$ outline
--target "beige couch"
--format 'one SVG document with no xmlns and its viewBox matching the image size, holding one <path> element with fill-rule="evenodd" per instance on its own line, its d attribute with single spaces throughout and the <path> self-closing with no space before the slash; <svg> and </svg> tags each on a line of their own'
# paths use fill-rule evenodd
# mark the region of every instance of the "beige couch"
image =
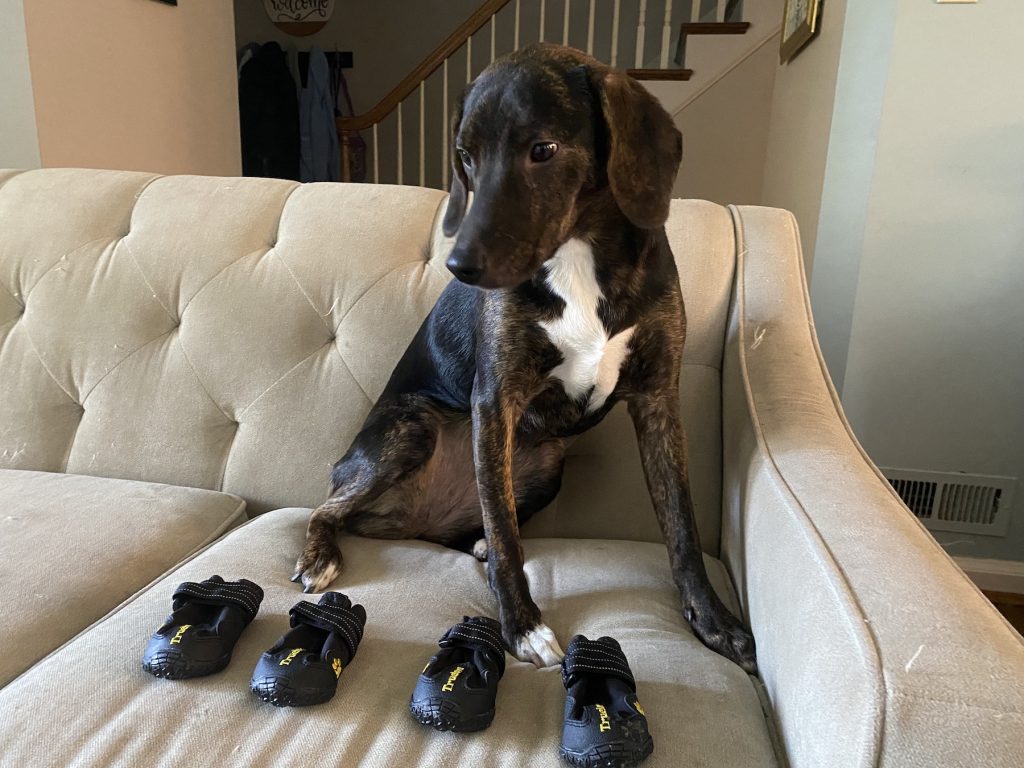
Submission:
<svg viewBox="0 0 1024 768">
<path fill-rule="evenodd" d="M 477 735 L 439 734 L 416 725 L 405 709 L 415 677 L 443 630 L 464 614 L 495 613 L 482 566 L 471 557 L 421 541 L 345 540 L 347 569 L 336 586 L 366 606 L 369 616 L 363 643 L 330 704 L 306 710 L 279 710 L 259 702 L 246 688 L 253 664 L 285 627 L 287 609 L 302 596 L 289 580 L 310 507 L 322 500 L 330 466 L 352 438 L 400 354 L 448 279 L 438 221 L 446 196 L 426 189 L 70 170 L 0 172 L 0 764 L 4 766 L 556 765 L 563 695 L 558 672 L 509 660 L 493 727 Z M 643 482 L 631 428 L 621 408 L 572 446 L 561 496 L 523 529 L 532 592 L 563 644 L 575 632 L 619 637 L 632 663 L 657 745 L 649 766 L 781 767 L 1020 766 L 1024 747 L 1024 644 L 897 500 L 849 431 L 816 347 L 795 223 L 785 211 L 675 201 L 667 228 L 680 268 L 690 325 L 681 397 L 693 456 L 692 476 L 702 538 L 715 586 L 757 635 L 761 678 L 752 678 L 696 641 L 681 615 Z M 212 575 L 256 580 L 267 596 L 225 673 L 186 682 L 157 681 L 140 671 L 140 652 L 167 612 L 175 584 Z"/>
</svg>

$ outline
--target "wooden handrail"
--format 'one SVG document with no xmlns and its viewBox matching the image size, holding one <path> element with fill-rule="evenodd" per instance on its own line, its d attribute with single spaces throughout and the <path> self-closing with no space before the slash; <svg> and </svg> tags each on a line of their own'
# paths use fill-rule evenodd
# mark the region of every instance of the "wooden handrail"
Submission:
<svg viewBox="0 0 1024 768">
<path fill-rule="evenodd" d="M 352 117 L 340 117 L 335 120 L 339 131 L 350 131 L 366 129 L 381 121 L 416 89 L 420 83 L 432 74 L 493 16 L 511 0 L 485 0 L 480 7 L 414 69 L 371 109 L 364 114 Z"/>
</svg>

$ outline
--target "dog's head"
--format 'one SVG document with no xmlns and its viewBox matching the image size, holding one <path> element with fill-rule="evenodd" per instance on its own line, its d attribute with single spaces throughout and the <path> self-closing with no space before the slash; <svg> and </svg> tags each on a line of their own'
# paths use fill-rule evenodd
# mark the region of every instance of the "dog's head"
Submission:
<svg viewBox="0 0 1024 768">
<path fill-rule="evenodd" d="M 681 135 L 657 100 L 633 79 L 573 49 L 552 45 L 537 45 L 518 51 L 492 64 L 464 91 L 456 106 L 451 129 L 452 190 L 442 229 L 448 237 L 459 233 L 446 266 L 462 281 L 486 288 L 510 287 L 528 280 L 572 234 L 582 200 L 606 190 L 624 215 L 638 228 L 659 228 L 667 219 L 671 190 L 682 155 Z M 473 193 L 473 204 L 467 209 L 469 191 Z"/>
</svg>

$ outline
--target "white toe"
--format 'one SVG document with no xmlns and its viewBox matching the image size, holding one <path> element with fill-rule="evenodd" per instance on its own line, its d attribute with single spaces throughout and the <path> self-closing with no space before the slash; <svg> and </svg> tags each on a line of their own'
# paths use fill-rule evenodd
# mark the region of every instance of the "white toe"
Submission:
<svg viewBox="0 0 1024 768">
<path fill-rule="evenodd" d="M 336 563 L 331 563 L 323 572 L 317 575 L 313 575 L 308 572 L 302 573 L 301 580 L 307 593 L 319 593 L 325 591 L 328 586 L 340 575 L 340 568 Z"/>
<path fill-rule="evenodd" d="M 485 538 L 482 538 L 476 541 L 472 549 L 472 555 L 478 560 L 482 562 L 486 561 L 488 557 L 488 546 Z"/>
<path fill-rule="evenodd" d="M 564 656 L 563 652 L 552 630 L 546 624 L 540 624 L 519 638 L 516 644 L 516 656 L 519 660 L 532 662 L 539 667 L 555 666 L 559 664 Z"/>
</svg>

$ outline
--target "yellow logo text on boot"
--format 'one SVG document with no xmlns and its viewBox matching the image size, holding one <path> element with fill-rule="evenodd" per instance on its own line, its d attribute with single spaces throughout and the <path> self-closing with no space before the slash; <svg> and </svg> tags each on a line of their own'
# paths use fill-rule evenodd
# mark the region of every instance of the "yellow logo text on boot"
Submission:
<svg viewBox="0 0 1024 768">
<path fill-rule="evenodd" d="M 279 666 L 285 666 L 290 665 L 291 661 L 300 653 L 305 649 L 301 648 L 296 648 L 289 653 L 288 656 L 283 659 L 279 662 Z"/>
<path fill-rule="evenodd" d="M 336 679 L 339 678 L 343 668 L 340 659 L 336 658 L 332 662 L 332 668 L 336 676 Z"/>
<path fill-rule="evenodd" d="M 450 674 L 447 682 L 442 686 L 442 690 L 448 692 L 453 691 L 455 682 L 459 675 L 466 669 L 460 665 L 455 668 Z"/>
<path fill-rule="evenodd" d="M 610 719 L 606 708 L 601 704 L 594 704 L 600 718 L 599 730 L 602 732 L 609 731 L 611 728 Z"/>
<path fill-rule="evenodd" d="M 170 640 L 170 644 L 180 644 L 182 637 L 187 630 L 192 626 L 188 624 L 180 626 L 177 631 L 173 638 Z"/>
<path fill-rule="evenodd" d="M 635 708 L 639 714 L 646 716 L 646 714 L 639 701 L 637 700 L 633 702 L 634 709 Z"/>
</svg>

